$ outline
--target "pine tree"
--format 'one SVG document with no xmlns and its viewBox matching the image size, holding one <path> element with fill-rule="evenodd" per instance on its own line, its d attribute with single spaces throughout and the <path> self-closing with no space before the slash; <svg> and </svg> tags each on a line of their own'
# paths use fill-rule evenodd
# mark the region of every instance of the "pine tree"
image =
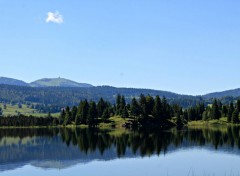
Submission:
<svg viewBox="0 0 240 176">
<path fill-rule="evenodd" d="M 129 116 L 128 110 L 126 106 L 125 106 L 122 113 L 122 118 L 128 118 Z"/>
<path fill-rule="evenodd" d="M 79 105 L 77 110 L 77 114 L 75 119 L 75 123 L 78 125 L 81 124 L 85 124 L 87 123 L 87 119 L 89 108 L 89 104 L 87 100 L 83 100 L 85 101 L 81 101 Z"/>
<path fill-rule="evenodd" d="M 133 98 L 131 102 L 131 106 L 130 107 L 131 111 L 131 115 L 135 118 L 137 118 L 140 114 L 140 108 L 136 99 L 137 98 Z"/>
<path fill-rule="evenodd" d="M 120 115 L 122 115 L 122 111 L 123 111 L 126 105 L 125 97 L 123 96 L 121 96 L 120 106 L 120 110 L 118 111 L 120 111 Z"/>
<path fill-rule="evenodd" d="M 182 120 L 180 111 L 178 111 L 176 116 L 177 120 L 176 118 L 176 124 L 178 127 L 182 127 L 183 125 L 183 120 Z"/>
<path fill-rule="evenodd" d="M 59 119 L 59 123 L 62 125 L 64 122 L 65 116 L 66 114 L 64 109 L 62 109 Z"/>
<path fill-rule="evenodd" d="M 169 106 L 165 97 L 163 97 L 162 104 L 162 111 L 163 119 L 165 119 L 165 120 L 170 118 L 171 114 L 170 116 L 169 107 Z"/>
<path fill-rule="evenodd" d="M 102 117 L 104 111 L 106 107 L 106 105 L 103 99 L 104 98 L 100 98 L 100 99 L 97 105 L 98 117 Z"/>
<path fill-rule="evenodd" d="M 120 94 L 118 94 L 116 98 L 116 115 L 120 115 L 121 102 L 121 98 L 122 98 Z"/>
<path fill-rule="evenodd" d="M 240 111 L 240 99 L 238 99 L 237 102 L 236 106 L 239 113 Z"/>
<path fill-rule="evenodd" d="M 234 111 L 234 107 L 232 102 L 231 102 L 228 110 L 228 114 L 227 121 L 230 122 L 231 122 L 232 118 L 232 115 Z"/>
<path fill-rule="evenodd" d="M 223 105 L 222 112 L 223 116 L 226 117 L 228 112 L 227 107 L 226 105 Z"/>
<path fill-rule="evenodd" d="M 75 106 L 74 105 L 71 111 L 71 115 L 70 120 L 69 118 L 70 123 L 75 121 L 75 120 L 77 113 L 77 107 Z"/>
<path fill-rule="evenodd" d="M 212 105 L 211 114 L 211 118 L 214 119 L 219 119 L 221 117 L 221 113 L 218 106 L 217 100 L 215 99 Z"/>
<path fill-rule="evenodd" d="M 223 104 L 222 103 L 219 99 L 218 102 L 217 100 L 219 110 L 222 111 Z"/>
<path fill-rule="evenodd" d="M 64 120 L 64 125 L 68 125 L 70 123 L 69 119 L 70 120 L 71 115 L 69 106 L 66 107 L 66 108 Z"/>
<path fill-rule="evenodd" d="M 96 123 L 97 117 L 97 110 L 96 103 L 93 101 L 92 100 L 89 104 L 89 109 L 87 118 L 87 122 L 89 126 L 95 126 L 97 122 Z"/>
<path fill-rule="evenodd" d="M 106 122 L 110 117 L 110 115 L 109 108 L 106 108 L 103 113 L 102 116 L 103 121 Z"/>
<path fill-rule="evenodd" d="M 161 100 L 159 96 L 156 96 L 154 103 L 153 114 L 156 119 L 161 119 L 162 117 L 162 105 Z"/>
<path fill-rule="evenodd" d="M 239 112 L 237 108 L 236 108 L 232 115 L 232 123 L 236 124 L 239 123 Z"/>
<path fill-rule="evenodd" d="M 146 107 L 147 105 L 146 110 L 147 115 L 150 115 L 151 114 L 152 116 L 153 112 L 154 104 L 154 100 L 152 96 L 148 95 L 147 97 L 146 95 Z"/>
<path fill-rule="evenodd" d="M 142 94 L 141 93 L 139 100 L 139 104 L 141 112 L 141 116 L 144 118 L 146 118 L 148 114 L 147 113 L 147 104 L 146 97 Z"/>
</svg>

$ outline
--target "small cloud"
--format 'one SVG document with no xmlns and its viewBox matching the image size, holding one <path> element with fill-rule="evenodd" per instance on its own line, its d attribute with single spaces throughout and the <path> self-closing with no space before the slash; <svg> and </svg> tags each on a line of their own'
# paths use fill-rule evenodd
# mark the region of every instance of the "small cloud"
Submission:
<svg viewBox="0 0 240 176">
<path fill-rule="evenodd" d="M 57 11 L 53 12 L 48 12 L 47 14 L 46 23 L 50 23 L 50 22 L 54 23 L 58 23 L 59 24 L 63 23 L 64 19 L 63 21 L 63 16 Z"/>
</svg>

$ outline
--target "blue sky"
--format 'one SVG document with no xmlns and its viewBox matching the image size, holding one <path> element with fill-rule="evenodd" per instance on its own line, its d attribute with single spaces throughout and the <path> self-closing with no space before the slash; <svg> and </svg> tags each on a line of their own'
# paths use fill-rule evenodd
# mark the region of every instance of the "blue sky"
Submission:
<svg viewBox="0 0 240 176">
<path fill-rule="evenodd" d="M 118 87 L 125 87 L 148 88 L 166 90 L 184 94 L 202 94 L 214 91 L 218 91 L 240 87 L 240 1 L 234 0 L 199 0 L 195 1 L 191 0 L 100 0 L 58 0 L 45 0 L 41 1 L 27 0 L 0 0 L 0 76 L 12 77 L 29 82 L 45 77 L 65 77 L 80 82 L 90 83 L 94 85 L 110 85 Z M 57 12 L 61 16 L 54 19 L 48 13 L 53 14 Z M 47 23 L 47 18 L 51 18 Z"/>
</svg>

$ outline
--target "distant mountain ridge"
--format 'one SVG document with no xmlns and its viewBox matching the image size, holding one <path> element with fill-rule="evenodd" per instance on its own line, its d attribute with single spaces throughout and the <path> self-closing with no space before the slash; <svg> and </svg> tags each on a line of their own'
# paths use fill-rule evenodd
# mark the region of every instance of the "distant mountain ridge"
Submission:
<svg viewBox="0 0 240 176">
<path fill-rule="evenodd" d="M 0 84 L 10 85 L 21 86 L 29 86 L 28 83 L 27 83 L 23 81 L 11 78 L 4 77 L 0 77 Z"/>
<path fill-rule="evenodd" d="M 204 95 L 202 96 L 205 98 L 215 98 L 228 97 L 226 96 L 233 97 L 240 97 L 240 88 L 236 88 L 238 89 L 233 89 L 219 92 L 215 92 Z"/>
<path fill-rule="evenodd" d="M 68 79 L 62 78 L 45 78 L 37 80 L 33 82 L 29 83 L 24 82 L 24 81 L 11 78 L 4 77 L 0 77 L 0 84 L 8 85 L 19 86 L 37 87 L 93 87 L 93 85 L 85 83 L 79 83 Z"/>
<path fill-rule="evenodd" d="M 149 89 L 129 88 L 119 88 L 108 86 L 94 86 L 90 84 L 84 83 L 79 83 L 68 79 L 62 78 L 46 78 L 40 79 L 30 83 L 15 79 L 4 77 L 0 77 L 0 102 L 6 102 L 4 103 L 13 102 L 20 102 L 25 103 L 27 102 L 52 104 L 62 106 L 70 105 L 70 106 L 78 104 L 80 100 L 86 99 L 91 100 L 98 101 L 101 97 L 114 104 L 116 95 L 119 94 L 124 95 L 127 101 L 131 101 L 132 97 L 137 97 L 141 94 L 149 95 L 154 96 L 158 95 L 162 97 L 165 96 L 171 103 L 175 104 L 179 104 L 184 107 L 190 107 L 195 105 L 200 102 L 211 103 L 214 98 L 222 99 L 223 103 L 229 104 L 227 103 L 234 101 L 240 97 L 240 88 L 236 89 L 219 92 L 210 93 L 205 95 L 199 96 L 194 96 L 174 93 L 174 92 L 165 91 Z M 44 97 L 42 93 L 42 92 L 44 92 Z"/>
<path fill-rule="evenodd" d="M 93 85 L 85 83 L 80 83 L 70 80 L 64 78 L 60 78 L 60 77 L 58 78 L 46 78 L 40 79 L 30 83 L 30 86 L 33 87 L 93 87 Z"/>
</svg>

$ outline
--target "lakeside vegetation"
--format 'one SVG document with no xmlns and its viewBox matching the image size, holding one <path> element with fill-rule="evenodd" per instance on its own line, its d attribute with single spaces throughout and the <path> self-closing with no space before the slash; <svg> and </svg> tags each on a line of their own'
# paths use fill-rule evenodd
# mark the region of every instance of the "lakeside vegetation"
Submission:
<svg viewBox="0 0 240 176">
<path fill-rule="evenodd" d="M 88 126 L 94 128 L 116 128 L 120 129 L 121 127 L 134 129 L 141 128 L 169 128 L 175 126 L 182 127 L 186 125 L 195 125 L 218 124 L 222 125 L 231 124 L 239 124 L 240 99 L 235 103 L 232 102 L 228 105 L 223 103 L 219 100 L 215 99 L 211 105 L 207 106 L 203 103 L 200 103 L 193 107 L 188 108 L 184 108 L 177 104 L 170 105 L 165 97 L 155 96 L 145 95 L 141 94 L 138 99 L 132 98 L 131 102 L 127 103 L 124 96 L 120 95 L 117 95 L 115 105 L 101 98 L 98 102 L 85 100 L 80 102 L 78 106 L 62 108 L 60 115 L 48 113 L 43 116 L 37 116 L 22 114 L 20 110 L 17 115 L 3 116 L 3 109 L 13 111 L 16 106 L 13 106 L 0 108 L 0 126 L 14 126 L 18 127 L 33 126 Z M 32 110 L 25 105 L 18 105 L 18 108 L 25 112 Z"/>
<path fill-rule="evenodd" d="M 16 104 L 12 104 L 0 103 L 0 108 L 1 106 L 2 111 L 1 111 L 4 116 L 13 116 L 22 114 L 23 115 L 27 116 L 44 117 L 48 116 L 48 113 L 43 113 L 45 112 L 41 111 L 41 107 L 37 104 L 30 105 L 28 104 L 20 104 L 22 103 Z M 54 117 L 58 117 L 60 113 L 60 109 L 59 108 L 59 112 L 53 113 L 50 114 Z"/>
</svg>

